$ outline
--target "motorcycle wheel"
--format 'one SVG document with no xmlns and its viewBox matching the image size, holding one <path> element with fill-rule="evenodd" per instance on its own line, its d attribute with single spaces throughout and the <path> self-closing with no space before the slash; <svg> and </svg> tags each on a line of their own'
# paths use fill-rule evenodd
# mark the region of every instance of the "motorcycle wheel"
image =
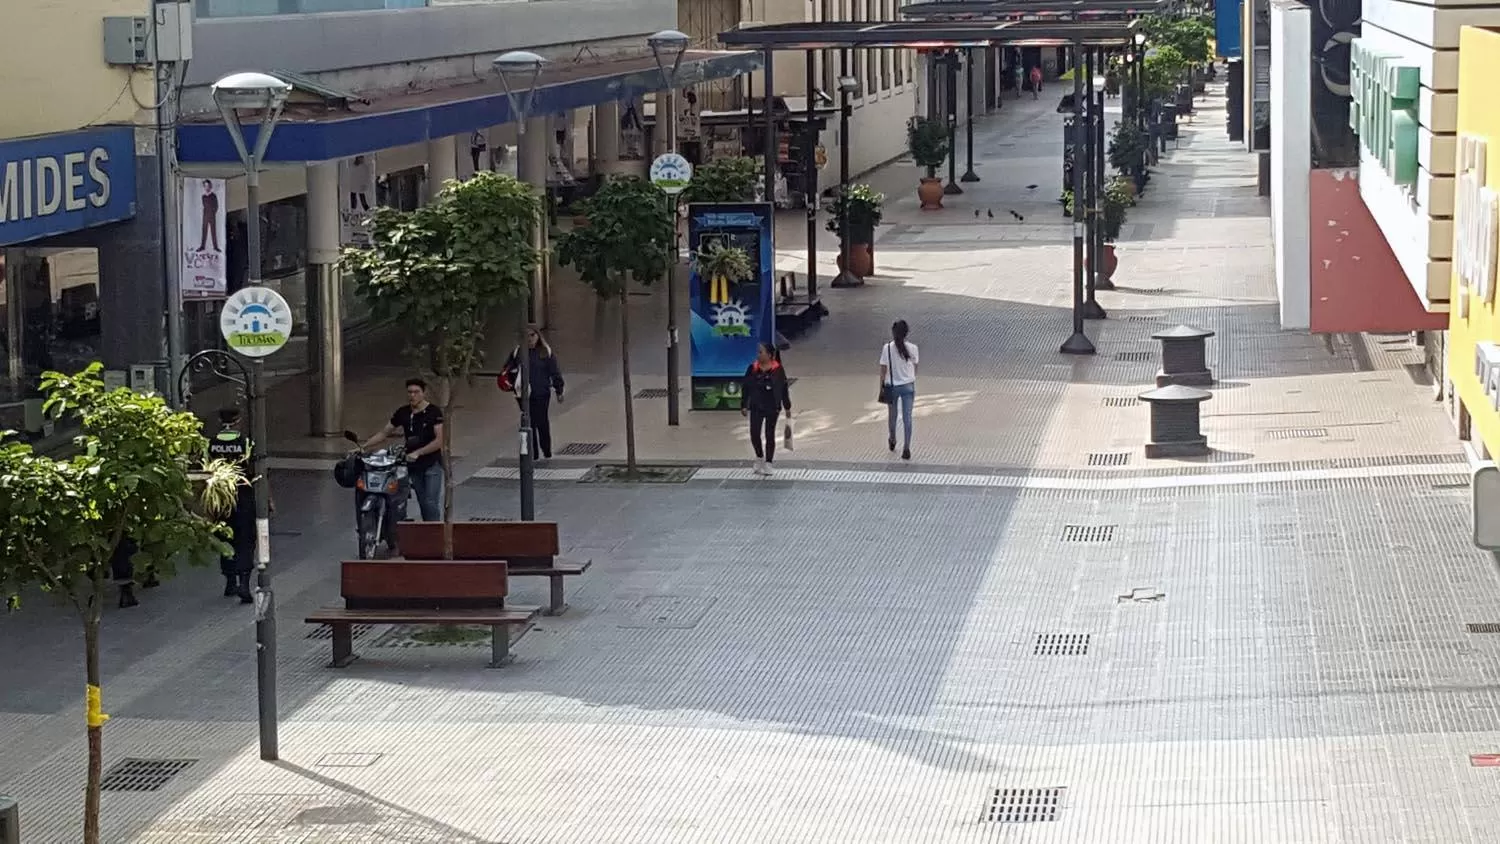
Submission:
<svg viewBox="0 0 1500 844">
<path fill-rule="evenodd" d="M 362 560 L 374 559 L 376 549 L 380 541 L 380 507 L 365 511 L 361 511 L 359 515 L 358 536 L 358 557 Z"/>
</svg>

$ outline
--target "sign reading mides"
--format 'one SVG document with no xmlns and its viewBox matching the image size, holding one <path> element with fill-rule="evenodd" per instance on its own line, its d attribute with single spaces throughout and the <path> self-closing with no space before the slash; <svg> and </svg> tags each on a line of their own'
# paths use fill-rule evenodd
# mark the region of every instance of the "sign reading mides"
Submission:
<svg viewBox="0 0 1500 844">
<path fill-rule="evenodd" d="M 1487 140 L 1464 134 L 1458 141 L 1458 182 L 1455 206 L 1455 263 L 1458 279 L 1459 315 L 1467 320 L 1476 301 L 1483 306 L 1493 306 L 1497 265 L 1497 240 L 1500 236 L 1500 219 L 1497 215 L 1497 193 L 1487 186 Z"/>
</svg>

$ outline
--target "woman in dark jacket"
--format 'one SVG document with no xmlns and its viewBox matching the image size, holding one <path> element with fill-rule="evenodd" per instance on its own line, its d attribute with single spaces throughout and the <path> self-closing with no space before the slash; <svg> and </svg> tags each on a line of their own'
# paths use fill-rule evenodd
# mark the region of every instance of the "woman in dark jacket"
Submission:
<svg viewBox="0 0 1500 844">
<path fill-rule="evenodd" d="M 563 402 L 564 382 L 557 359 L 551 348 L 535 326 L 527 326 L 527 353 L 530 396 L 529 404 L 532 454 L 550 459 L 552 448 L 549 413 L 551 395 L 555 392 L 558 402 Z M 513 373 L 513 389 L 519 389 L 519 377 L 518 362 L 520 349 L 515 349 L 507 360 L 504 369 L 505 373 Z M 522 398 L 517 395 L 518 406 Z"/>
<path fill-rule="evenodd" d="M 757 349 L 757 359 L 748 367 L 743 380 L 741 395 L 741 413 L 750 419 L 751 442 L 756 456 L 753 471 L 761 475 L 771 475 L 774 460 L 777 420 L 782 408 L 790 418 L 792 411 L 788 381 L 779 353 L 772 344 L 760 343 Z"/>
</svg>

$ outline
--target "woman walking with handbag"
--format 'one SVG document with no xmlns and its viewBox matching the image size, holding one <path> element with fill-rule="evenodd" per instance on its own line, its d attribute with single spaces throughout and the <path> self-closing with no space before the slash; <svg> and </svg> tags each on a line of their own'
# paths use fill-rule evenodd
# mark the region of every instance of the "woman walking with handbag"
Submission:
<svg viewBox="0 0 1500 844">
<path fill-rule="evenodd" d="M 901 458 L 909 461 L 913 424 L 912 416 L 919 356 L 917 345 L 908 341 L 909 327 L 905 320 L 898 320 L 891 327 L 892 340 L 884 345 L 879 358 L 880 384 L 879 401 L 888 406 L 888 449 L 894 452 L 896 445 L 896 426 L 898 410 L 903 422 L 904 443 Z"/>
<path fill-rule="evenodd" d="M 757 457 L 752 470 L 759 475 L 771 475 L 775 454 L 778 414 L 784 409 L 789 419 L 792 411 L 787 377 L 778 352 L 772 344 L 760 343 L 757 348 L 757 359 L 746 369 L 741 394 L 741 414 L 749 417 L 752 446 Z"/>
<path fill-rule="evenodd" d="M 559 403 L 563 402 L 564 382 L 556 356 L 536 326 L 528 326 L 526 360 L 528 365 L 529 411 L 531 430 L 531 449 L 533 455 L 548 460 L 552 455 L 552 446 L 549 414 L 551 397 L 554 392 Z M 519 370 L 521 351 L 518 347 L 509 356 L 502 370 L 501 389 L 514 392 L 519 384 Z M 522 397 L 517 396 L 518 406 Z"/>
</svg>

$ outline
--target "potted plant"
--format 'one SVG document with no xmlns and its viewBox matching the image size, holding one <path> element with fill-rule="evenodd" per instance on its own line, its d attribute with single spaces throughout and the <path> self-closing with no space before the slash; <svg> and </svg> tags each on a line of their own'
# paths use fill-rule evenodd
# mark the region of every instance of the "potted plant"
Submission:
<svg viewBox="0 0 1500 844">
<path fill-rule="evenodd" d="M 1112 283 L 1112 277 L 1118 266 L 1118 258 L 1116 254 L 1114 243 L 1118 240 L 1127 216 L 1127 210 L 1132 201 L 1131 180 L 1125 177 L 1116 177 L 1107 184 L 1103 193 L 1101 215 L 1099 221 L 1104 250 L 1100 259 L 1099 276 L 1105 284 Z"/>
<path fill-rule="evenodd" d="M 908 126 L 908 149 L 915 164 L 925 170 L 926 176 L 921 179 L 918 194 L 921 204 L 921 210 L 942 210 L 943 183 L 936 175 L 937 169 L 946 161 L 949 154 L 948 131 L 942 121 L 913 116 Z"/>
<path fill-rule="evenodd" d="M 1117 122 L 1107 150 L 1109 163 L 1121 174 L 1134 177 L 1125 181 L 1125 189 L 1130 191 L 1132 198 L 1141 185 L 1140 177 L 1144 170 L 1144 159 L 1148 137 L 1132 120 Z"/>
<path fill-rule="evenodd" d="M 855 184 L 835 194 L 826 228 L 848 245 L 849 267 L 844 266 L 842 249 L 838 259 L 838 267 L 863 280 L 874 273 L 873 243 L 875 230 L 882 220 L 884 196 L 866 184 Z M 843 230 L 843 221 L 847 217 L 848 231 Z"/>
</svg>

